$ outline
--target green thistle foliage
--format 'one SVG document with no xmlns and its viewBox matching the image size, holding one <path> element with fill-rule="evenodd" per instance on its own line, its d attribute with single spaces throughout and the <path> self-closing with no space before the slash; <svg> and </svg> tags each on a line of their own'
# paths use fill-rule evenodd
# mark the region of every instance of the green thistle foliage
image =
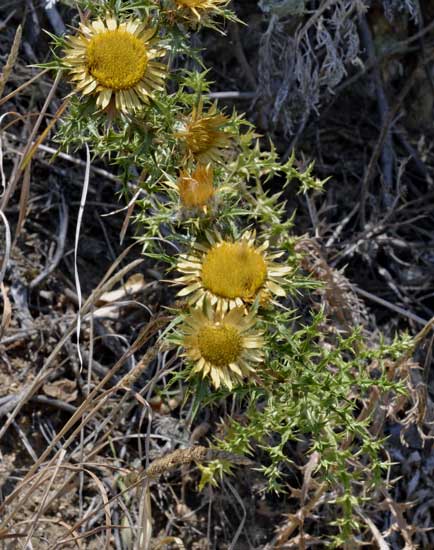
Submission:
<svg viewBox="0 0 434 550">
<path fill-rule="evenodd" d="M 383 448 L 384 440 L 371 433 L 372 418 L 361 413 L 372 396 L 384 396 L 391 392 L 396 395 L 405 395 L 405 381 L 390 380 L 387 364 L 411 349 L 412 341 L 407 336 L 397 339 L 390 345 L 372 349 L 366 346 L 360 331 L 355 330 L 350 336 L 329 340 L 321 328 L 325 320 L 322 311 L 313 317 L 309 325 L 294 331 L 288 329 L 295 321 L 295 314 L 277 309 L 263 315 L 263 322 L 269 325 L 266 363 L 260 374 L 261 384 L 240 389 L 238 396 L 240 401 L 246 403 L 242 421 L 227 419 L 224 439 L 215 442 L 218 448 L 240 455 L 261 456 L 261 470 L 268 481 L 268 490 L 280 492 L 286 491 L 286 480 L 295 467 L 288 453 L 288 444 L 298 443 L 305 448 L 306 462 L 315 455 L 316 460 L 313 478 L 318 486 L 322 484 L 327 503 L 335 508 L 337 520 L 330 525 L 337 528 L 337 535 L 328 542 L 339 549 L 343 539 L 347 541 L 359 531 L 354 511 L 375 495 L 375 490 L 382 481 L 390 465 Z M 222 396 L 211 396 L 205 402 L 210 404 Z"/>
</svg>

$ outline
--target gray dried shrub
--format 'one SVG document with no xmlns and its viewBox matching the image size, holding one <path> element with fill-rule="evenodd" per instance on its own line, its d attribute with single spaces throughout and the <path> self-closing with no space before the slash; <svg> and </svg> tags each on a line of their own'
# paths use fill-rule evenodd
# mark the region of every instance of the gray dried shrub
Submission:
<svg viewBox="0 0 434 550">
<path fill-rule="evenodd" d="M 393 21 L 396 13 L 408 13 L 412 19 L 417 20 L 418 12 L 418 0 L 383 0 L 383 5 L 385 16 L 390 20 L 388 21 Z"/>
<path fill-rule="evenodd" d="M 296 0 L 259 0 L 258 5 L 268 19 L 268 29 L 261 35 L 258 65 L 258 97 L 265 109 L 270 127 L 277 128 L 289 137 L 302 131 L 311 112 L 319 113 L 321 107 L 336 87 L 343 81 L 350 67 L 362 63 L 363 54 L 358 31 L 358 18 L 366 12 L 371 4 L 370 0 L 322 0 L 311 2 Z M 396 14 L 405 12 L 415 19 L 417 13 L 416 0 L 383 0 L 384 15 L 392 19 Z"/>
</svg>

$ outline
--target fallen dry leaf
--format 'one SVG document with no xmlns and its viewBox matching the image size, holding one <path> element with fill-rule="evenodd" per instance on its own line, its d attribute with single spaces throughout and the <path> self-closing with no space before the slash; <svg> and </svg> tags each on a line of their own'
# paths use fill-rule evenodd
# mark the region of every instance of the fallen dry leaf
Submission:
<svg viewBox="0 0 434 550">
<path fill-rule="evenodd" d="M 76 388 L 76 382 L 72 380 L 66 379 L 62 379 L 52 383 L 48 383 L 43 386 L 43 392 L 48 396 L 66 402 L 74 402 L 77 398 L 78 392 Z"/>
<path fill-rule="evenodd" d="M 137 273 L 129 277 L 125 284 L 119 288 L 105 293 L 100 297 L 97 303 L 100 306 L 113 303 L 121 300 L 134 294 L 139 292 L 144 289 L 146 285 L 143 274 Z"/>
</svg>

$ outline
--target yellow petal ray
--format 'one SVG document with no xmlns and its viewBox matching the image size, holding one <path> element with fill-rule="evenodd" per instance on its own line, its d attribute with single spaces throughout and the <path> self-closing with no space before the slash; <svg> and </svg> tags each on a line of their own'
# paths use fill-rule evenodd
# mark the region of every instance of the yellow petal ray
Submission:
<svg viewBox="0 0 434 550">
<path fill-rule="evenodd" d="M 99 105 L 103 111 L 109 104 L 112 96 L 112 92 L 111 90 L 105 89 L 100 92 L 97 101 L 97 105 Z"/>
<path fill-rule="evenodd" d="M 93 21 L 91 24 L 92 28 L 97 32 L 103 32 L 107 29 L 106 28 L 104 24 L 100 19 Z"/>
<path fill-rule="evenodd" d="M 117 21 L 113 18 L 109 17 L 111 18 L 107 18 L 105 22 L 108 29 L 112 31 L 116 30 L 117 26 Z"/>
<path fill-rule="evenodd" d="M 195 283 L 192 285 L 190 285 L 186 287 L 177 293 L 178 296 L 181 297 L 185 296 L 192 293 L 193 292 L 198 289 L 201 288 L 201 284 L 199 283 Z"/>
<path fill-rule="evenodd" d="M 274 294 L 280 297 L 285 297 L 286 295 L 286 293 L 284 289 L 283 288 L 272 281 L 268 281 L 267 286 Z"/>
<path fill-rule="evenodd" d="M 236 363 L 232 363 L 228 365 L 230 366 L 229 367 L 233 372 L 241 377 L 242 377 L 242 372 L 238 365 Z"/>
<path fill-rule="evenodd" d="M 217 390 L 220 386 L 220 371 L 216 369 L 218 368 L 212 366 L 210 372 L 211 378 L 214 385 Z"/>
</svg>

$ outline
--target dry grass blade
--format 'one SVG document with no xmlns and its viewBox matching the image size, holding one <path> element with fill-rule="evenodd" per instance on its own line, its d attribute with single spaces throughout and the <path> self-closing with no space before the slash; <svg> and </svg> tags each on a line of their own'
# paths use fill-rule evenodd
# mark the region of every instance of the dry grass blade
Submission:
<svg viewBox="0 0 434 550">
<path fill-rule="evenodd" d="M 77 221 L 74 248 L 74 274 L 77 294 L 78 298 L 79 312 L 77 316 L 77 343 L 78 341 L 77 350 L 81 369 L 83 366 L 83 361 L 80 349 L 80 342 L 81 320 L 80 312 L 82 308 L 82 295 L 78 270 L 78 251 L 80 232 L 84 210 L 89 186 L 90 174 L 90 153 L 89 148 L 86 143 L 86 167 L 82 193 Z"/>
<path fill-rule="evenodd" d="M 0 133 L 0 176 L 1 186 L 0 197 L 5 192 L 6 188 L 6 176 L 4 171 L 3 156 L 3 144 L 2 139 Z M 4 114 L 1 118 L 0 116 L 0 122 L 3 120 Z"/>
<path fill-rule="evenodd" d="M 60 196 L 61 204 L 59 210 L 59 228 L 57 238 L 57 247 L 52 259 L 42 272 L 39 273 L 29 284 L 29 288 L 32 289 L 39 285 L 56 269 L 63 257 L 66 244 L 67 233 L 69 221 L 69 210 L 63 194 Z"/>
<path fill-rule="evenodd" d="M 28 152 L 23 159 L 21 168 L 25 169 L 42 143 L 46 138 L 53 127 L 56 124 L 60 117 L 69 105 L 69 98 L 67 98 L 58 109 L 52 119 L 44 130 L 38 138 L 32 145 L 31 149 Z"/>
<path fill-rule="evenodd" d="M 11 74 L 18 55 L 22 34 L 22 28 L 20 24 L 16 31 L 11 50 L 1 75 L 0 76 L 0 97 L 2 96 L 6 84 Z"/>
<path fill-rule="evenodd" d="M 100 491 L 103 502 L 106 521 L 106 542 L 105 546 L 106 550 L 110 550 L 110 535 L 111 531 L 110 531 L 112 523 L 111 519 L 111 515 L 108 496 L 103 484 L 98 477 L 94 473 L 89 470 L 84 470 L 94 481 Z"/>
<path fill-rule="evenodd" d="M 390 550 L 390 546 L 387 543 L 379 530 L 370 518 L 363 513 L 360 509 L 357 509 L 357 512 L 360 516 L 365 522 L 371 531 L 375 540 L 378 545 L 379 550 Z"/>
<path fill-rule="evenodd" d="M 84 536 L 74 532 L 71 538 L 67 543 L 72 543 L 80 550 L 85 550 L 81 543 L 80 539 Z M 68 525 L 63 521 L 58 519 L 44 518 L 44 523 L 45 523 L 62 527 L 65 530 L 69 530 Z M 22 548 L 22 550 L 36 550 L 35 546 L 28 545 L 28 546 Z M 27 525 L 31 520 L 25 520 L 16 524 L 18 526 L 21 524 Z M 58 550 L 61 548 L 65 548 L 65 546 L 59 546 L 60 542 L 56 544 L 56 550 Z"/>
<path fill-rule="evenodd" d="M 7 291 L 3 283 L 0 283 L 0 288 L 3 301 L 3 308 L 2 317 L 0 325 L 0 342 L 8 327 L 10 323 L 12 316 L 12 309 L 10 301 L 8 295 Z"/>
<path fill-rule="evenodd" d="M 29 489 L 17 504 L 14 502 L 15 511 L 8 518 L 12 518 L 18 508 L 25 508 L 33 494 L 38 488 L 42 488 L 47 481 L 51 470 L 54 472 L 50 479 L 49 486 L 52 486 L 52 483 L 60 470 L 66 471 L 72 469 L 74 477 L 78 472 L 83 472 L 92 478 L 101 495 L 103 503 L 102 507 L 104 510 L 106 518 L 106 525 L 97 528 L 86 533 L 79 534 L 75 527 L 72 527 L 61 521 L 57 522 L 67 531 L 67 537 L 72 536 L 68 541 L 57 540 L 53 546 L 50 546 L 50 550 L 59 549 L 61 544 L 74 543 L 79 549 L 83 548 L 80 541 L 81 538 L 88 537 L 99 531 L 106 531 L 112 528 L 122 528 L 122 526 L 116 526 L 111 523 L 111 517 L 109 507 L 110 501 L 103 484 L 96 474 L 80 466 L 66 463 L 61 464 L 67 452 L 63 450 L 59 454 L 56 465 L 51 462 L 43 465 L 43 469 L 30 479 L 27 482 Z M 53 503 L 52 498 L 48 502 L 45 495 L 39 509 L 39 521 L 49 523 L 54 521 L 50 519 L 42 516 Z M 19 521 L 14 523 L 14 528 L 22 523 L 34 525 L 35 518 Z M 2 532 L 8 533 L 8 538 L 14 536 L 6 529 L 0 528 L 0 541 Z M 59 497 L 59 492 L 65 491 L 65 484 L 56 491 L 52 491 Z M 17 498 L 21 496 L 19 491 L 14 491 Z M 98 463 L 91 466 L 102 466 Z M 69 478 L 67 482 L 68 483 L 74 478 Z M 43 492 L 48 495 L 48 489 Z M 28 536 L 26 534 L 15 536 Z M 22 490 L 26 486 L 19 488 Z"/>
<path fill-rule="evenodd" d="M 9 94 L 0 99 L 0 106 L 10 100 L 25 89 L 32 84 L 41 77 L 49 72 L 50 68 L 49 70 L 48 68 L 43 70 L 27 81 L 21 85 Z"/>
<path fill-rule="evenodd" d="M 236 550 L 237 546 L 236 545 L 239 538 L 243 530 L 246 520 L 247 516 L 247 512 L 242 499 L 239 494 L 236 490 L 227 479 L 225 483 L 230 490 L 230 491 L 235 498 L 242 510 L 243 515 L 241 519 L 240 525 L 239 525 L 231 543 L 228 550 Z"/>
<path fill-rule="evenodd" d="M 311 500 L 301 507 L 299 511 L 295 514 L 287 514 L 287 523 L 278 529 L 278 533 L 275 542 L 275 548 L 283 548 L 293 533 L 303 522 L 306 517 L 309 517 L 309 515 L 323 499 L 326 488 L 325 484 L 320 484 Z"/>
<path fill-rule="evenodd" d="M 24 546 L 30 545 L 32 536 L 38 524 L 38 521 L 40 517 L 46 501 L 50 490 L 53 484 L 59 470 L 59 468 L 65 457 L 66 451 L 63 450 L 59 453 L 59 457 L 56 464 L 52 475 L 45 489 L 43 497 L 36 513 L 34 517 L 31 522 L 30 527 Z"/>
<path fill-rule="evenodd" d="M 2 541 L 8 539 L 12 539 L 23 538 L 27 535 L 24 534 L 14 533 L 9 532 L 7 529 L 0 529 L 0 541 Z"/>
<path fill-rule="evenodd" d="M 11 10 L 9 14 L 0 22 L 0 31 L 1 31 L 6 28 L 8 23 L 14 16 L 16 12 L 15 8 L 14 10 Z"/>
<path fill-rule="evenodd" d="M 2 529 L 6 529 L 9 522 L 15 515 L 18 511 L 27 505 L 32 496 L 42 485 L 46 483 L 54 459 L 46 465 L 44 469 L 29 477 L 11 492 L 7 499 L 3 502 L 2 508 L 6 509 L 6 505 L 11 505 L 12 507 L 7 516 L 5 516 L 2 510 L 2 524 L 0 527 L 0 533 Z"/>
<path fill-rule="evenodd" d="M 427 321 L 419 316 L 403 308 L 385 300 L 371 293 L 359 288 L 354 287 L 354 292 L 368 299 L 380 304 L 389 309 L 412 320 L 413 321 L 418 324 L 424 326 L 426 325 Z"/>
<path fill-rule="evenodd" d="M 139 512 L 139 533 L 133 550 L 149 549 L 150 547 L 152 536 L 152 513 L 149 481 L 146 480 L 142 487 L 140 499 Z"/>
<path fill-rule="evenodd" d="M 386 488 L 382 487 L 381 491 L 391 512 L 397 523 L 399 530 L 400 535 L 401 535 L 405 542 L 404 550 L 416 550 L 416 546 L 412 540 L 412 535 L 414 534 L 415 528 L 414 526 L 409 526 L 400 507 L 394 500 L 390 495 Z"/>
<path fill-rule="evenodd" d="M 147 485 L 150 480 L 158 477 L 163 474 L 172 470 L 177 467 L 194 462 L 202 462 L 219 458 L 229 459 L 231 457 L 237 462 L 237 456 L 223 451 L 215 451 L 212 449 L 201 446 L 196 446 L 186 449 L 179 449 L 159 458 L 155 459 L 149 467 L 138 475 L 138 479 L 118 494 L 114 495 L 108 502 L 109 504 L 117 500 L 122 495 L 143 484 Z M 146 503 L 146 488 L 144 485 L 141 501 L 142 508 L 140 517 L 145 519 L 141 524 L 140 530 L 150 533 L 151 528 L 150 523 L 151 513 L 150 502 Z M 103 506 L 99 506 L 89 514 L 82 518 L 71 528 L 71 532 L 80 528 L 90 517 L 98 512 Z M 146 550 L 150 547 L 144 544 L 149 537 L 137 537 L 143 544 L 134 548 L 137 550 Z M 245 464 L 244 459 L 238 463 Z M 48 550 L 55 550 L 53 546 Z"/>
<path fill-rule="evenodd" d="M 1 217 L 5 227 L 5 249 L 4 254 L 2 259 L 2 263 L 0 271 L 0 283 L 3 283 L 4 278 L 9 261 L 11 249 L 11 233 L 9 224 L 7 219 L 5 215 L 1 209 L 0 212 L 0 217 Z"/>
<path fill-rule="evenodd" d="M 123 222 L 120 234 L 120 244 L 122 244 L 127 230 L 132 213 L 136 205 L 136 202 L 139 196 L 143 189 L 139 189 L 134 195 L 131 200 L 127 206 L 127 212 L 125 216 L 124 222 Z"/>
<path fill-rule="evenodd" d="M 20 234 L 24 224 L 26 216 L 28 202 L 30 190 L 31 172 L 31 165 L 29 164 L 25 169 L 21 191 L 19 207 L 19 217 L 17 223 L 15 233 L 14 246 Z"/>
</svg>

